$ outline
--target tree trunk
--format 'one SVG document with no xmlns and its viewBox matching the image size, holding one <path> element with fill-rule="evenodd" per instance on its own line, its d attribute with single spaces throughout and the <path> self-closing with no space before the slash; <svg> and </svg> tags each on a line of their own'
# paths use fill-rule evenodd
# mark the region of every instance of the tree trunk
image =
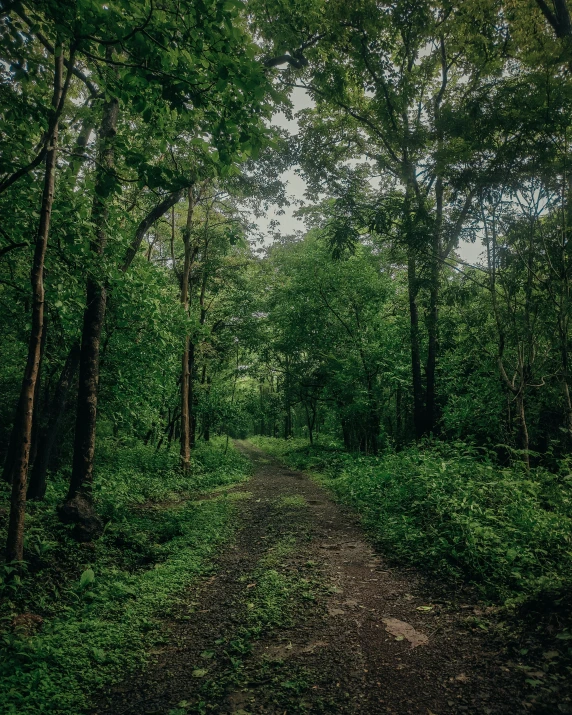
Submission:
<svg viewBox="0 0 572 715">
<path fill-rule="evenodd" d="M 46 336 L 46 326 L 44 326 L 41 339 L 37 378 L 34 390 L 31 445 L 28 461 L 29 465 L 34 463 L 36 457 L 38 446 L 39 416 L 40 411 L 39 402 L 39 396 L 43 358 L 45 350 Z M 19 448 L 19 441 L 21 437 L 21 416 L 19 416 L 20 403 L 18 403 L 17 409 L 6 455 L 2 477 L 8 484 L 12 484 L 16 465 L 16 461 Z"/>
<path fill-rule="evenodd" d="M 191 346 L 190 336 L 186 334 L 182 359 L 181 401 L 180 444 L 180 457 L 181 469 L 185 474 L 190 470 L 190 456 L 191 416 L 190 391 L 191 387 L 190 370 Z M 185 250 L 183 271 L 181 283 L 181 303 L 186 315 L 188 315 L 190 299 L 190 292 L 189 287 L 191 264 L 191 235 L 194 206 L 194 200 L 192 188 L 188 189 L 188 206 L 186 226 L 183 236 Z"/>
<path fill-rule="evenodd" d="M 178 416 L 177 411 L 175 408 L 173 415 L 172 420 L 169 426 L 168 433 L 168 448 L 170 448 L 175 432 L 179 415 Z"/>
<path fill-rule="evenodd" d="M 79 381 L 72 473 L 66 504 L 80 496 L 89 506 L 92 500 L 91 496 L 96 433 L 97 400 L 99 376 L 100 343 L 106 308 L 107 292 L 104 278 L 88 275 L 79 364 Z M 115 164 L 114 146 L 119 112 L 119 100 L 111 98 L 105 102 L 99 135 L 98 164 L 92 213 L 95 235 L 91 243 L 91 252 L 98 257 L 103 256 L 107 240 L 108 196 L 108 183 Z M 94 535 L 97 529 L 94 521 L 89 517 L 82 534 L 78 528 L 77 536 L 87 539 Z M 63 506 L 59 514 L 64 521 L 74 521 L 76 516 Z M 79 515 L 78 525 L 85 520 Z"/>
<path fill-rule="evenodd" d="M 530 468 L 529 445 L 529 438 L 527 426 L 524 399 L 524 386 L 521 387 L 516 396 L 517 412 L 518 412 L 520 431 L 520 444 L 522 452 L 522 460 L 528 472 Z"/>
<path fill-rule="evenodd" d="M 417 303 L 417 292 L 418 290 L 416 272 L 416 260 L 413 254 L 413 248 L 408 248 L 408 290 L 410 314 L 410 331 L 411 353 L 413 395 L 414 403 L 414 426 L 416 439 L 420 439 L 423 435 L 425 430 L 425 417 L 423 389 L 421 370 L 421 360 L 419 334 L 419 323 Z"/>
<path fill-rule="evenodd" d="M 310 418 L 310 412 L 308 408 L 308 405 L 306 401 L 304 401 L 304 405 L 305 409 L 307 424 L 309 436 L 310 445 L 313 446 L 314 442 L 313 437 L 313 419 Z"/>
<path fill-rule="evenodd" d="M 211 377 L 207 375 L 206 382 L 207 408 L 204 413 L 204 418 L 203 437 L 204 441 L 209 442 L 210 440 L 211 416 L 210 407 L 208 401 L 208 397 L 210 396 L 211 384 Z M 205 381 L 205 372 L 203 369 L 203 384 Z"/>
<path fill-rule="evenodd" d="M 14 419 L 4 463 L 2 479 L 9 484 L 12 484 L 17 448 L 17 436 L 19 432 L 20 425 L 20 421 L 18 413 L 19 409 L 19 401 Z"/>
<path fill-rule="evenodd" d="M 55 186 L 58 128 L 56 123 L 46 157 L 43 193 L 39 227 L 36 239 L 31 277 L 33 299 L 32 316 L 32 325 L 29 342 L 27 359 L 17 413 L 18 427 L 15 433 L 16 440 L 15 461 L 6 551 L 6 562 L 22 561 L 26 495 L 35 388 L 38 376 L 44 323 L 44 265 L 48 239 Z M 60 43 L 56 51 L 52 105 L 56 113 L 62 97 L 63 61 L 63 49 Z"/>
<path fill-rule="evenodd" d="M 425 425 L 424 431 L 428 434 L 432 434 L 435 430 L 436 420 L 436 366 L 438 343 L 438 309 L 441 241 L 441 232 L 443 217 L 443 183 L 441 177 L 437 176 L 435 184 L 436 204 L 436 218 L 431 250 L 429 311 L 427 323 L 428 335 L 428 352 L 426 370 L 426 392 Z"/>
<path fill-rule="evenodd" d="M 41 416 L 43 412 L 41 402 L 42 367 L 45 353 L 45 349 L 47 337 L 47 322 L 44 318 L 44 326 L 42 334 L 37 378 L 34 393 L 32 431 L 29 461 L 29 466 L 35 463 L 38 452 L 38 446 L 41 427 Z"/>
<path fill-rule="evenodd" d="M 572 402 L 570 394 L 569 386 L 567 380 L 563 377 L 561 384 L 565 402 L 566 422 L 566 428 L 568 432 L 568 439 L 572 438 Z"/>
<path fill-rule="evenodd" d="M 196 369 L 195 348 L 195 344 L 190 341 L 189 350 L 189 386 L 188 393 L 189 415 L 189 437 L 190 451 L 194 450 L 196 443 L 197 415 L 197 396 L 195 388 L 197 367 Z"/>
<path fill-rule="evenodd" d="M 38 456 L 34 463 L 30 478 L 27 499 L 43 499 L 46 489 L 46 477 L 51 458 L 52 451 L 55 444 L 62 418 L 65 412 L 68 395 L 79 363 L 80 349 L 79 343 L 75 343 L 69 352 L 58 381 L 53 399 L 51 403 L 46 426 L 39 437 Z"/>
</svg>

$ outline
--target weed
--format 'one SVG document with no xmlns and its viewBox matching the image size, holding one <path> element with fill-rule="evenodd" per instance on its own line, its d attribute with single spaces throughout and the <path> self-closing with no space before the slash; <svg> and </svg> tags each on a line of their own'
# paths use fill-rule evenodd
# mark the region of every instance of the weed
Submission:
<svg viewBox="0 0 572 715">
<path fill-rule="evenodd" d="M 526 472 L 519 464 L 509 468 L 499 466 L 485 454 L 462 443 L 449 445 L 436 443 L 375 457 L 366 457 L 342 452 L 331 442 L 311 447 L 303 440 L 284 440 L 256 437 L 252 442 L 294 467 L 319 471 L 319 481 L 330 489 L 339 500 L 352 505 L 362 514 L 364 523 L 378 542 L 403 561 L 419 565 L 453 579 L 468 580 L 479 589 L 483 597 L 511 604 L 528 601 L 544 593 L 555 595 L 567 592 L 572 584 L 572 484 L 566 475 L 553 474 L 539 468 Z"/>
<path fill-rule="evenodd" d="M 0 584 L 4 596 L 0 617 L 5 629 L 0 632 L 0 712 L 8 714 L 57 713 L 75 715 L 89 705 L 90 694 L 104 685 L 123 679 L 125 672 L 144 665 L 148 649 L 166 638 L 160 620 L 177 606 L 179 595 L 197 576 L 208 569 L 209 561 L 232 530 L 233 501 L 224 498 L 190 502 L 187 495 L 245 481 L 250 470 L 247 461 L 232 449 L 226 454 L 217 442 L 194 452 L 192 476 L 184 477 L 177 468 L 177 455 L 141 447 L 101 450 L 95 486 L 96 507 L 107 523 L 103 538 L 89 547 L 75 543 L 57 520 L 54 507 L 63 496 L 67 485 L 60 476 L 51 481 L 46 501 L 30 504 L 27 552 L 28 570 L 15 578 L 4 566 Z M 27 633 L 13 632 L 9 625 L 18 613 L 40 614 L 43 626 Z"/>
<path fill-rule="evenodd" d="M 280 500 L 280 504 L 284 506 L 299 507 L 304 507 L 308 505 L 304 497 L 300 495 L 293 495 L 291 496 L 283 496 Z"/>
</svg>

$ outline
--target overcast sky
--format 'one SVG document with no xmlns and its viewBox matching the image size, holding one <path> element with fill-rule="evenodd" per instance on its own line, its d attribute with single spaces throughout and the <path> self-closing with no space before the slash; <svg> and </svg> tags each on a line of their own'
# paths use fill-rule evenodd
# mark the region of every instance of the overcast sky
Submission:
<svg viewBox="0 0 572 715">
<path fill-rule="evenodd" d="M 283 235 L 292 234 L 298 231 L 305 231 L 306 228 L 302 220 L 293 215 L 299 205 L 299 201 L 304 200 L 305 182 L 292 169 L 284 173 L 283 178 L 286 184 L 289 197 L 293 200 L 290 207 L 284 207 L 284 215 L 278 215 L 278 207 L 270 209 L 266 218 L 258 219 L 257 223 L 262 233 L 268 237 L 266 243 L 272 241 L 272 231 L 269 227 L 271 221 L 276 221 L 279 225 L 278 232 Z M 472 264 L 478 261 L 479 256 L 483 250 L 483 246 L 462 241 L 458 252 L 463 261 Z M 312 101 L 304 89 L 295 88 L 291 96 L 295 112 L 313 106 Z M 297 119 L 289 120 L 281 111 L 273 116 L 272 124 L 287 129 L 291 134 L 295 134 L 299 131 Z"/>
</svg>

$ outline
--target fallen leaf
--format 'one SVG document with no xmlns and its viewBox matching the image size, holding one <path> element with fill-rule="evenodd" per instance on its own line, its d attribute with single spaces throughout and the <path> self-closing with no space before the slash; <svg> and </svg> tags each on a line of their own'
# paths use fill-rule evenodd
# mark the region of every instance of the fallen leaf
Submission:
<svg viewBox="0 0 572 715">
<path fill-rule="evenodd" d="M 201 658 L 206 659 L 211 659 L 213 658 L 215 654 L 214 651 L 212 651 L 204 650 L 200 655 Z"/>
<path fill-rule="evenodd" d="M 549 651 L 544 653 L 543 652 L 543 657 L 548 660 L 550 660 L 556 658 L 560 656 L 560 653 L 557 651 Z"/>
<path fill-rule="evenodd" d="M 258 584 L 254 583 L 251 583 L 246 586 L 247 589 L 249 589 L 254 587 Z"/>
<path fill-rule="evenodd" d="M 428 640 L 427 636 L 415 630 L 412 626 L 407 623 L 394 618 L 387 618 L 382 619 L 387 631 L 397 639 L 399 637 L 407 639 L 411 644 L 413 649 L 417 646 L 427 644 Z"/>
<path fill-rule="evenodd" d="M 429 605 L 423 605 L 416 607 L 416 610 L 423 612 L 428 612 L 433 610 L 433 606 Z"/>
<path fill-rule="evenodd" d="M 196 669 L 192 671 L 192 673 L 193 677 L 200 678 L 204 677 L 207 673 L 207 669 Z"/>
</svg>

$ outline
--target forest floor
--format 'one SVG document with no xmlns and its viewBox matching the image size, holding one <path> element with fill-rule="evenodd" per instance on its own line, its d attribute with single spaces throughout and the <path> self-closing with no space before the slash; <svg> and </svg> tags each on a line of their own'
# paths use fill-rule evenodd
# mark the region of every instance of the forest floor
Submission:
<svg viewBox="0 0 572 715">
<path fill-rule="evenodd" d="M 446 594 L 415 570 L 388 565 L 368 542 L 355 514 L 334 503 L 324 489 L 303 473 L 288 469 L 245 441 L 236 446 L 252 460 L 255 469 L 243 498 L 237 501 L 238 522 L 234 540 L 218 557 L 213 571 L 188 592 L 188 600 L 177 615 L 164 623 L 169 636 L 164 646 L 154 652 L 148 668 L 102 694 L 91 715 L 186 715 L 190 713 L 321 713 L 381 713 L 439 715 L 447 713 L 514 714 L 525 712 L 569 712 L 566 707 L 540 710 L 533 704 L 524 681 L 536 677 L 519 669 L 501 643 L 482 630 L 482 611 L 465 596 Z M 245 484 L 234 488 L 244 492 Z"/>
</svg>

